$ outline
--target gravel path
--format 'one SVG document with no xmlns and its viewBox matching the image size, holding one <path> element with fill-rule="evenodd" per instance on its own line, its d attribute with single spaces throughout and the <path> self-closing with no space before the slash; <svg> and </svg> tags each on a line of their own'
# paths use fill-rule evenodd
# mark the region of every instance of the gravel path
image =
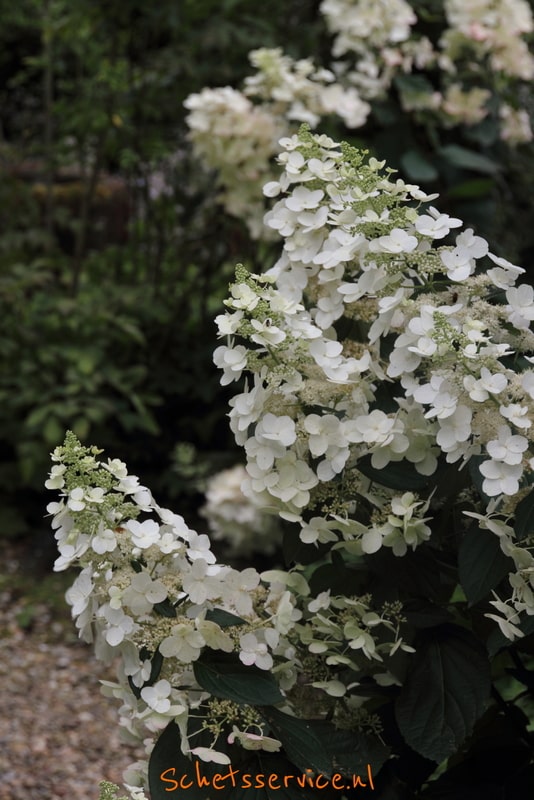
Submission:
<svg viewBox="0 0 534 800">
<path fill-rule="evenodd" d="M 64 621 L 58 621 L 45 603 L 31 608 L 31 625 L 27 622 L 28 610 L 26 599 L 16 591 L 4 589 L 0 593 L 0 800 L 98 800 L 100 780 L 109 780 L 120 785 L 122 781 L 122 771 L 141 755 L 132 748 L 124 745 L 119 740 L 115 706 L 100 694 L 99 679 L 114 679 L 93 657 L 90 649 L 76 640 L 66 610 Z"/>
</svg>

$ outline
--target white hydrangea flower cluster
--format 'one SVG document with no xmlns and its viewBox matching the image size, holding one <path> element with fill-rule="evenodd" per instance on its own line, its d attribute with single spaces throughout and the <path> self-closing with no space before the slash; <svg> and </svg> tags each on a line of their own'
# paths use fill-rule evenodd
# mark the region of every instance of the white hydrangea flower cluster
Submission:
<svg viewBox="0 0 534 800">
<path fill-rule="evenodd" d="M 534 30 L 534 25 L 531 6 L 524 0 L 444 0 L 445 11 L 450 28 L 444 35 L 442 43 L 444 51 L 454 63 L 455 56 L 467 42 L 479 57 L 487 56 L 492 69 L 497 73 L 530 81 L 534 75 L 534 58 L 528 49 L 528 45 L 523 37 Z"/>
<path fill-rule="evenodd" d="M 66 595 L 82 639 L 93 643 L 97 657 L 105 662 L 118 661 L 117 682 L 103 681 L 104 693 L 121 702 L 119 715 L 122 732 L 129 741 L 142 741 L 149 755 L 158 736 L 172 720 L 180 728 L 182 752 L 207 761 L 230 763 L 229 756 L 214 746 L 225 725 L 233 723 L 227 742 L 246 749 L 279 750 L 281 742 L 265 734 L 265 722 L 250 707 L 225 702 L 223 715 L 219 703 L 196 679 L 195 666 L 207 651 L 234 655 L 236 663 L 271 673 L 279 686 L 286 711 L 297 716 L 316 716 L 319 707 L 336 722 L 336 699 L 346 694 L 347 667 L 364 677 L 384 673 L 383 658 L 400 648 L 412 652 L 401 636 L 402 615 L 400 606 L 391 603 L 376 611 L 369 596 L 348 598 L 322 593 L 314 599 L 301 569 L 260 573 L 251 567 L 240 571 L 215 561 L 207 535 L 193 532 L 180 516 L 160 507 L 120 460 L 98 461 L 98 449 L 83 447 L 72 433 L 68 433 L 64 444 L 52 453 L 53 466 L 45 486 L 60 493 L 60 501 L 48 504 L 59 552 L 55 571 L 75 565 L 82 569 Z M 212 716 L 204 717 L 205 727 L 213 736 L 212 747 L 197 746 L 188 725 L 190 717 L 203 715 L 207 706 Z M 147 762 L 138 762 L 124 775 L 133 797 L 147 784 Z"/>
<path fill-rule="evenodd" d="M 410 37 L 412 26 L 418 21 L 415 12 L 406 0 L 392 0 L 370 3 L 365 0 L 323 0 L 320 7 L 322 13 L 328 21 L 330 29 L 337 34 L 332 53 L 337 57 L 352 51 L 365 54 L 370 50 L 381 49 L 389 45 L 407 41 Z"/>
<path fill-rule="evenodd" d="M 330 70 L 316 67 L 311 59 L 294 60 L 277 48 L 261 48 L 250 53 L 250 60 L 257 73 L 246 78 L 243 92 L 229 87 L 210 89 L 189 96 L 184 104 L 190 112 L 186 119 L 196 155 L 210 168 L 218 171 L 217 179 L 221 192 L 219 199 L 229 213 L 245 221 L 253 238 L 266 236 L 261 221 L 265 210 L 261 200 L 260 186 L 278 173 L 272 162 L 278 150 L 278 139 L 294 131 L 299 123 L 305 122 L 315 128 L 326 115 L 336 114 L 349 129 L 364 125 L 371 108 L 360 96 L 354 87 L 344 88 Z"/>
<path fill-rule="evenodd" d="M 320 8 L 329 29 L 334 35 L 333 56 L 353 59 L 353 63 L 342 61 L 345 75 L 367 100 L 383 96 L 397 74 L 415 74 L 422 79 L 421 85 L 398 85 L 403 106 L 406 111 L 433 111 L 445 127 L 461 124 L 473 125 L 486 118 L 492 91 L 480 86 L 480 63 L 487 60 L 487 69 L 502 81 L 530 81 L 534 73 L 534 60 L 525 38 L 534 28 L 532 9 L 525 0 L 450 0 L 444 1 L 445 29 L 439 41 L 433 42 L 417 31 L 418 7 L 403 0 L 323 0 Z M 528 113 L 503 102 L 499 114 L 502 120 L 500 137 L 512 144 L 530 141 L 532 136 Z M 424 72 L 427 68 L 440 70 L 440 86 L 433 88 L 430 82 L 425 86 Z M 477 80 L 475 85 L 464 86 L 458 77 L 459 65 Z"/>
<path fill-rule="evenodd" d="M 306 123 L 314 129 L 325 115 L 332 114 L 338 115 L 349 129 L 358 128 L 364 124 L 370 112 L 370 106 L 364 102 L 353 87 L 343 88 L 336 80 L 335 74 L 328 69 L 316 67 L 311 59 L 301 59 L 296 61 L 284 54 L 280 48 L 261 48 L 250 53 L 250 60 L 257 72 L 245 79 L 244 94 L 258 99 L 267 104 L 275 115 L 293 122 Z"/>
<path fill-rule="evenodd" d="M 335 35 L 332 52 L 334 58 L 348 55 L 356 61 L 348 74 L 349 78 L 367 100 L 381 96 L 389 87 L 397 71 L 411 72 L 413 65 L 424 66 L 432 57 L 433 46 L 426 37 L 418 40 L 412 39 L 412 29 L 417 21 L 417 16 L 411 5 L 405 0 L 382 0 L 376 3 L 365 0 L 324 0 L 319 7 L 330 32 Z"/>
<path fill-rule="evenodd" d="M 253 553 L 271 555 L 281 544 L 281 530 L 277 516 L 265 513 L 260 507 L 260 502 L 254 497 L 244 497 L 241 487 L 248 474 L 241 464 L 217 473 L 208 480 L 205 493 L 206 501 L 199 513 L 208 520 L 211 539 L 221 542 L 230 557 L 250 557 Z"/>
<path fill-rule="evenodd" d="M 184 104 L 190 112 L 186 118 L 195 152 L 199 159 L 211 169 L 217 169 L 217 184 L 220 191 L 219 200 L 229 213 L 246 221 L 253 237 L 258 239 L 261 234 L 261 221 L 264 211 L 258 188 L 273 175 L 272 160 L 277 150 L 277 140 L 287 132 L 287 123 L 283 118 L 272 114 L 268 108 L 254 104 L 241 92 L 228 86 L 215 89 L 205 88 L 200 93 L 189 95 Z"/>
<path fill-rule="evenodd" d="M 228 340 L 213 355 L 226 384 L 247 374 L 246 388 L 231 401 L 230 424 L 238 443 L 246 449 L 248 478 L 243 489 L 300 526 L 303 543 L 330 543 L 358 556 L 389 546 L 398 556 L 429 538 L 429 499 L 382 486 L 380 472 L 397 462 L 423 478 L 432 476 L 445 464 L 478 463 L 482 490 L 505 521 L 528 491 L 533 478 L 534 369 L 528 353 L 533 352 L 534 289 L 515 283 L 523 270 L 490 252 L 487 242 L 469 229 L 457 232 L 462 222 L 423 204 L 436 199 L 395 177 L 372 157 L 303 129 L 300 134 L 283 140 L 280 161 L 285 170 L 279 181 L 266 184 L 266 195 L 279 198 L 264 220 L 284 239 L 282 256 L 266 276 L 251 275 L 239 267 L 227 301 L 228 311 L 216 319 L 220 336 Z M 534 561 L 528 541 L 519 545 L 510 533 L 499 531 L 502 550 L 514 559 L 522 584 L 514 581 L 514 609 L 534 615 Z"/>
</svg>

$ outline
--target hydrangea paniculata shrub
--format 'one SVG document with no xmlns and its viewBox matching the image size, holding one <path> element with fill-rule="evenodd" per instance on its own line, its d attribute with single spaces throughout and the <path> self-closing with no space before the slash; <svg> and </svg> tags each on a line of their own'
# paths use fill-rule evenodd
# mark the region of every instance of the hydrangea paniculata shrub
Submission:
<svg viewBox="0 0 534 800">
<path fill-rule="evenodd" d="M 201 764 L 207 775 L 227 764 L 246 773 L 362 775 L 370 764 L 380 791 L 419 789 L 422 799 L 443 788 L 449 756 L 475 770 L 481 742 L 510 735 L 509 720 L 518 710 L 499 695 L 499 673 L 490 669 L 494 655 L 513 659 L 514 675 L 529 686 L 520 643 L 534 630 L 534 573 L 532 509 L 534 378 L 533 289 L 520 281 L 523 270 L 491 252 L 486 241 L 432 205 L 435 200 L 366 154 L 305 128 L 281 142 L 282 178 L 265 186 L 265 195 L 276 200 L 265 221 L 284 241 L 280 258 L 266 275 L 252 275 L 240 266 L 217 324 L 222 341 L 213 354 L 225 385 L 246 378 L 230 405 L 230 426 L 246 457 L 245 494 L 284 521 L 284 568 L 238 570 L 216 561 L 208 538 L 189 529 L 182 517 L 161 508 L 120 460 L 98 460 L 98 450 L 82 446 L 71 433 L 55 452 L 48 487 L 60 491 L 60 501 L 49 505 L 60 553 L 55 568 L 82 567 L 68 597 L 81 635 L 104 661 L 119 657 L 118 682 L 105 684 L 105 692 L 121 701 L 120 722 L 127 736 L 144 740 L 149 758 L 148 777 L 153 800 L 167 796 L 160 776 L 166 768 L 185 774 Z M 146 786 L 147 766 L 140 763 L 125 778 L 130 788 Z M 531 748 L 518 767 L 532 778 Z"/>
</svg>

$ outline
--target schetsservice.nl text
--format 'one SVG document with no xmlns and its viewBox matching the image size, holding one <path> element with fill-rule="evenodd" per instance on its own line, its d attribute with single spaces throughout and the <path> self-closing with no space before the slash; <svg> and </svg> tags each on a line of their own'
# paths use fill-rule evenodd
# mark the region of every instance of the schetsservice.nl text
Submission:
<svg viewBox="0 0 534 800">
<path fill-rule="evenodd" d="M 289 774 L 267 773 L 248 773 L 228 765 L 225 772 L 212 773 L 209 777 L 201 773 L 199 761 L 196 761 L 192 774 L 182 773 L 173 766 L 160 773 L 160 779 L 164 785 L 164 791 L 169 792 L 186 791 L 193 788 L 208 788 L 217 791 L 229 788 L 250 789 L 260 789 L 267 788 L 274 791 L 286 789 L 291 786 L 308 787 L 315 790 L 330 790 L 345 791 L 359 788 L 375 791 L 371 766 L 367 764 L 364 776 L 354 774 L 349 777 L 335 772 L 330 778 L 306 768 L 304 773 Z"/>
</svg>

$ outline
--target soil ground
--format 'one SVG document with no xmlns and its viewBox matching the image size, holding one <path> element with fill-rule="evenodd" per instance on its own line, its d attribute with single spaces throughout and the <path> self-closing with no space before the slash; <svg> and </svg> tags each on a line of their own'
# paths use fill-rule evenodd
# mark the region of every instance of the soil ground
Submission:
<svg viewBox="0 0 534 800">
<path fill-rule="evenodd" d="M 100 694 L 99 681 L 115 677 L 95 660 L 89 647 L 79 642 L 63 594 L 74 578 L 74 574 L 53 574 L 48 559 L 24 546 L 0 542 L 0 800 L 98 800 L 100 780 L 108 780 L 121 785 L 123 769 L 142 755 L 121 743 L 118 734 L 116 706 Z"/>
</svg>

